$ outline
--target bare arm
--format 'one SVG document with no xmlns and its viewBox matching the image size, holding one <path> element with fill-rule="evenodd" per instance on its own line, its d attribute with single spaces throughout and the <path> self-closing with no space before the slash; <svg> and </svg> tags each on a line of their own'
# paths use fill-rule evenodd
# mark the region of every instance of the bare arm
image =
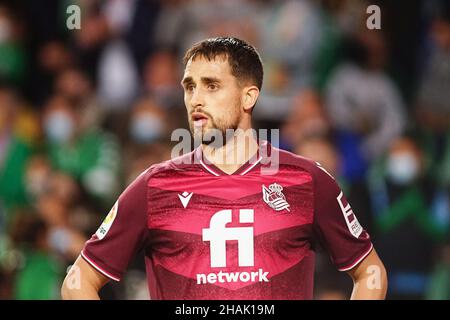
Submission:
<svg viewBox="0 0 450 320">
<path fill-rule="evenodd" d="M 63 300 L 100 300 L 98 293 L 101 288 L 109 281 L 109 279 L 97 271 L 80 256 L 79 256 L 67 275 L 63 283 L 61 290 L 61 295 Z"/>
<path fill-rule="evenodd" d="M 374 248 L 369 255 L 360 263 L 354 268 L 347 272 L 352 278 L 354 283 L 353 290 L 351 297 L 351 300 L 380 300 L 385 299 L 388 284 L 387 283 L 387 274 L 384 266 Z"/>
</svg>

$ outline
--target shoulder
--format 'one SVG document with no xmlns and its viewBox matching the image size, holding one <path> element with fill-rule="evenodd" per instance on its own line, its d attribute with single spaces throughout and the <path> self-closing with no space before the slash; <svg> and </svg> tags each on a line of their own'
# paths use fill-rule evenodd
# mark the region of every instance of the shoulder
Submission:
<svg viewBox="0 0 450 320">
<path fill-rule="evenodd" d="M 301 170 L 310 172 L 312 175 L 315 171 L 318 166 L 318 163 L 311 159 L 293 153 L 289 151 L 273 147 L 272 148 L 271 152 L 278 152 L 278 156 L 280 165 L 285 166 L 291 166 L 296 167 Z"/>
<path fill-rule="evenodd" d="M 330 180 L 334 181 L 335 179 L 327 170 L 322 167 L 320 163 L 312 159 L 295 154 L 286 150 L 281 149 L 272 147 L 272 152 L 279 152 L 279 162 L 280 166 L 291 166 L 297 170 L 300 171 L 309 173 L 314 181 Z"/>
</svg>

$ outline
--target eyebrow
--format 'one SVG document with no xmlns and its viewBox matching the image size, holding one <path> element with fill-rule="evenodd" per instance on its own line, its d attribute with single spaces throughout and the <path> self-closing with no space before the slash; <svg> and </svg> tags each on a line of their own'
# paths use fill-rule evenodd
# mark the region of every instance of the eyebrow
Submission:
<svg viewBox="0 0 450 320">
<path fill-rule="evenodd" d="M 217 78 L 213 77 L 201 77 L 201 82 L 205 84 L 218 83 L 222 82 Z M 181 82 L 182 85 L 184 86 L 188 84 L 194 83 L 193 78 L 191 77 L 185 77 Z"/>
</svg>

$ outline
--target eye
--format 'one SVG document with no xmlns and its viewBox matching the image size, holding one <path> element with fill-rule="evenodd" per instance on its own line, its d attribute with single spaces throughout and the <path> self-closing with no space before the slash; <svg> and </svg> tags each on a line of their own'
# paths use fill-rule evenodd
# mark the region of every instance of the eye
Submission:
<svg viewBox="0 0 450 320">
<path fill-rule="evenodd" d="M 213 83 L 209 84 L 208 85 L 208 90 L 213 91 L 218 89 L 218 85 Z"/>
<path fill-rule="evenodd" d="M 185 90 L 189 92 L 193 91 L 195 86 L 193 84 L 189 84 L 185 86 Z"/>
</svg>

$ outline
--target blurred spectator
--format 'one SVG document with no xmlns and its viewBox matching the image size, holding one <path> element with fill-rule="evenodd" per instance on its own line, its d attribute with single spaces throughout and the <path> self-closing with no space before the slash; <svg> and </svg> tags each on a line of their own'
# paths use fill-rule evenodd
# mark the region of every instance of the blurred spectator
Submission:
<svg viewBox="0 0 450 320">
<path fill-rule="evenodd" d="M 314 59 L 314 72 L 312 75 L 312 85 L 322 93 L 330 74 L 339 62 L 342 54 L 342 44 L 343 30 L 339 28 L 338 22 L 336 17 L 339 13 L 340 5 L 344 4 L 346 1 L 332 1 L 325 0 L 323 3 L 323 7 L 319 9 L 319 14 L 321 15 L 322 27 L 322 37 L 318 44 L 317 53 Z"/>
<path fill-rule="evenodd" d="M 109 13 L 112 11 L 107 9 L 113 7 L 112 2 L 105 3 L 99 0 L 87 1 L 84 0 L 80 3 L 82 7 L 83 16 L 81 28 L 77 31 L 75 39 L 77 47 L 83 51 L 93 50 L 105 44 L 113 32 L 115 26 L 116 26 L 114 18 L 108 19 Z M 127 14 L 127 11 L 122 14 Z"/>
<path fill-rule="evenodd" d="M 155 45 L 159 47 L 167 47 L 178 48 L 183 45 L 181 44 L 183 31 L 186 27 L 187 22 L 186 11 L 186 0 L 166 0 L 161 7 L 159 13 L 156 18 L 153 33 L 150 33 L 154 40 Z"/>
<path fill-rule="evenodd" d="M 344 175 L 351 180 L 359 180 L 365 176 L 368 162 L 384 153 L 393 139 L 402 133 L 405 123 L 405 117 L 402 100 L 398 90 L 382 69 L 386 66 L 387 55 L 384 38 L 380 32 L 374 31 L 361 31 L 349 46 L 353 61 L 342 65 L 338 67 L 329 81 L 326 92 L 326 105 L 334 127 L 338 130 L 337 134 L 339 147 L 343 155 Z"/>
<path fill-rule="evenodd" d="M 67 259 L 67 261 L 72 261 L 77 258 L 84 244 L 87 239 L 77 230 L 73 229 L 70 223 L 70 207 L 65 204 L 62 200 L 52 193 L 48 193 L 39 198 L 36 204 L 37 211 L 40 217 L 45 223 L 47 227 L 48 244 L 50 249 L 54 252 Z"/>
<path fill-rule="evenodd" d="M 54 40 L 56 41 L 50 41 L 44 44 L 40 50 L 38 57 L 42 70 L 48 74 L 55 75 L 71 64 L 73 60 L 72 56 L 63 42 Z"/>
<path fill-rule="evenodd" d="M 134 59 L 139 70 L 142 70 L 145 60 L 154 49 L 160 45 L 155 43 L 155 26 L 160 16 L 161 7 L 168 7 L 170 1 L 163 1 L 165 2 L 150 0 L 135 0 L 133 8 L 133 15 L 129 25 L 126 29 L 125 38 L 133 54 Z M 168 37 L 169 32 L 178 31 L 174 28 L 170 28 L 165 30 L 163 37 Z M 128 3 L 133 1 L 124 1 Z"/>
<path fill-rule="evenodd" d="M 41 104 L 49 98 L 52 93 L 55 77 L 62 71 L 70 66 L 73 62 L 74 58 L 66 45 L 61 40 L 50 40 L 40 45 L 36 54 L 36 64 L 34 72 L 32 72 L 29 81 L 30 81 L 29 88 L 30 86 L 31 96 L 37 104 Z"/>
<path fill-rule="evenodd" d="M 291 82 L 285 84 L 283 90 L 307 86 L 312 84 L 314 60 L 322 35 L 322 22 L 316 2 L 307 0 L 290 0 L 286 1 L 263 1 L 262 11 L 259 16 L 258 27 L 261 31 L 260 48 L 261 52 L 264 52 L 264 60 L 269 72 L 266 72 L 266 78 L 269 84 L 271 76 L 270 72 L 272 64 L 280 64 L 288 71 Z"/>
<path fill-rule="evenodd" d="M 27 299 L 40 300 L 57 299 L 59 296 L 59 288 L 63 274 L 62 265 L 51 252 L 47 241 L 48 233 L 48 229 L 44 221 L 35 214 L 30 212 L 16 215 L 11 228 L 11 236 L 14 246 L 20 249 L 23 254 L 22 262 L 17 268 L 13 291 L 13 298 L 18 299 Z"/>
<path fill-rule="evenodd" d="M 82 107 L 73 107 L 67 99 L 61 96 L 55 96 L 46 103 L 43 119 L 43 126 L 48 146 L 48 153 L 53 167 L 57 170 L 67 173 L 79 182 L 90 195 L 108 203 L 115 197 L 119 186 L 119 171 L 121 162 L 119 149 L 115 137 L 95 127 L 82 129 Z"/>
<path fill-rule="evenodd" d="M 259 99 L 258 105 L 254 113 L 255 119 L 283 121 L 287 116 L 295 90 L 313 85 L 315 60 L 322 40 L 323 30 L 320 12 L 315 2 L 307 0 L 293 0 L 291 1 L 260 1 L 260 11 L 258 15 L 257 25 L 260 33 L 259 39 L 261 52 L 264 52 L 263 60 L 265 68 L 264 88 Z"/>
<path fill-rule="evenodd" d="M 447 89 L 450 88 L 450 13 L 447 11 L 437 17 L 432 21 L 428 46 L 428 55 L 419 88 L 415 113 L 421 139 L 421 143 L 426 153 L 427 169 L 440 185 L 450 188 L 450 91 Z"/>
<path fill-rule="evenodd" d="M 138 100 L 134 106 L 131 114 L 129 130 L 130 137 L 133 143 L 140 144 L 150 144 L 166 136 L 167 132 L 166 124 L 167 122 L 165 110 L 148 98 L 143 98 L 145 99 Z"/>
<path fill-rule="evenodd" d="M 447 12 L 434 18 L 431 24 L 427 45 L 427 57 L 423 71 L 421 85 L 419 90 L 417 99 L 419 111 L 424 113 L 427 117 L 427 123 L 433 123 L 433 125 L 439 125 L 447 129 L 450 125 L 450 108 L 449 104 L 450 98 L 450 93 L 447 91 L 450 84 L 450 14 Z"/>
<path fill-rule="evenodd" d="M 432 273 L 426 296 L 427 299 L 434 300 L 450 300 L 450 243 L 448 238 L 447 241 L 443 247 L 441 248 L 439 256 Z"/>
<path fill-rule="evenodd" d="M 49 193 L 53 194 L 64 203 L 64 205 L 69 206 L 76 204 L 80 197 L 80 191 L 74 179 L 68 175 L 61 172 L 53 171 L 50 161 L 45 155 L 39 154 L 35 154 L 28 162 L 25 175 L 25 180 L 28 193 L 33 202 L 38 201 L 43 196 Z"/>
<path fill-rule="evenodd" d="M 111 1 L 95 1 L 92 3 L 85 3 L 85 11 L 87 16 L 81 29 L 78 34 L 77 43 L 80 49 L 89 55 L 90 51 L 93 56 L 89 63 L 91 67 L 96 69 L 96 76 L 98 91 L 98 97 L 102 107 L 108 110 L 121 111 L 128 108 L 128 106 L 136 96 L 138 92 L 138 85 L 139 79 L 137 67 L 132 52 L 124 39 L 124 35 L 131 27 L 134 10 L 137 0 L 131 0 L 127 1 L 121 0 L 115 0 Z"/>
<path fill-rule="evenodd" d="M 90 234 L 93 229 L 97 227 L 101 216 L 91 212 L 89 203 L 85 201 L 78 185 L 74 179 L 68 175 L 61 172 L 53 171 L 49 160 L 43 155 L 38 154 L 32 157 L 29 162 L 26 171 L 26 176 L 27 190 L 33 203 L 36 207 L 39 214 L 46 223 L 49 229 L 49 234 L 54 240 L 52 249 L 56 252 L 64 256 L 70 261 L 78 256 L 78 251 L 84 243 L 85 238 L 82 234 Z"/>
<path fill-rule="evenodd" d="M 104 3 L 102 9 L 105 19 L 112 33 L 116 35 L 120 35 L 128 32 L 131 27 L 133 21 L 133 17 L 136 7 L 137 0 L 111 0 Z"/>
<path fill-rule="evenodd" d="M 24 183 L 24 177 L 25 167 L 28 159 L 32 153 L 33 145 L 23 136 L 18 135 L 17 124 L 22 109 L 15 91 L 10 88 L 4 86 L 0 88 L 0 202 L 8 209 L 12 210 L 16 207 L 25 205 L 28 201 Z"/>
<path fill-rule="evenodd" d="M 6 271 L 1 268 L 0 269 L 0 300 L 9 300 L 13 299 L 12 293 L 14 280 L 13 275 Z"/>
<path fill-rule="evenodd" d="M 170 158 L 170 151 L 167 142 L 169 140 L 167 122 L 168 115 L 166 111 L 149 98 L 141 98 L 133 107 L 129 124 L 129 138 L 125 153 L 125 166 L 126 185 L 131 182 L 148 167 L 153 164 Z"/>
<path fill-rule="evenodd" d="M 146 169 L 153 164 L 161 162 L 170 159 L 171 151 L 171 147 L 168 143 L 156 142 L 151 144 L 138 146 L 134 148 L 130 149 L 130 153 L 127 158 L 127 163 L 125 175 L 125 184 L 128 185 L 142 173 Z"/>
<path fill-rule="evenodd" d="M 69 35 L 71 39 L 70 43 L 76 56 L 78 64 L 88 75 L 91 80 L 95 81 L 96 87 L 99 79 L 99 64 L 106 47 L 110 44 L 110 40 L 116 37 L 120 38 L 120 33 L 114 29 L 113 23 L 108 22 L 106 5 L 111 1 L 91 0 L 79 0 L 79 4 L 82 12 L 81 24 L 81 28 L 78 30 L 71 31 Z"/>
<path fill-rule="evenodd" d="M 35 155 L 30 158 L 27 164 L 25 171 L 25 186 L 27 194 L 33 202 L 49 190 L 50 179 L 52 172 L 51 164 L 47 158 L 41 155 Z"/>
<path fill-rule="evenodd" d="M 183 100 L 182 94 L 183 92 L 179 84 L 181 76 L 181 72 L 179 68 L 179 63 L 176 56 L 168 50 L 160 50 L 149 56 L 145 64 L 143 77 L 144 83 L 144 92 L 154 99 L 162 108 L 171 108 L 178 107 Z"/>
<path fill-rule="evenodd" d="M 23 30 L 23 26 L 11 10 L 10 10 L 5 6 L 0 4 L 0 80 L 4 80 L 14 84 L 22 84 L 24 79 L 27 61 L 25 49 L 22 42 Z"/>
<path fill-rule="evenodd" d="M 117 40 L 108 44 L 102 53 L 100 57 L 98 69 L 98 91 L 101 104 L 107 109 L 117 110 L 121 111 L 128 108 L 128 106 L 136 96 L 138 92 L 138 85 L 139 79 L 137 70 L 128 47 L 122 40 Z"/>
<path fill-rule="evenodd" d="M 319 93 L 311 89 L 305 89 L 298 94 L 293 101 L 290 113 L 285 122 L 282 128 L 282 147 L 292 151 L 295 146 L 300 144 L 305 140 L 312 137 L 327 137 L 330 133 L 331 129 L 328 117 L 322 103 Z"/>
<path fill-rule="evenodd" d="M 61 172 L 53 172 L 49 180 L 49 191 L 53 194 L 66 206 L 70 207 L 77 204 L 80 197 L 80 192 L 78 186 L 73 178 L 68 175 Z"/>
<path fill-rule="evenodd" d="M 80 125 L 80 130 L 89 130 L 95 127 L 100 127 L 105 117 L 104 109 L 100 106 L 90 79 L 87 76 L 80 68 L 71 66 L 61 71 L 56 78 L 54 83 L 55 85 L 55 93 L 63 96 L 73 105 L 83 109 L 81 116 Z"/>
<path fill-rule="evenodd" d="M 176 0 L 165 1 L 160 14 L 156 22 L 155 31 L 155 42 L 158 47 L 178 48 L 181 54 L 194 43 L 206 38 L 228 35 L 233 36 L 237 36 L 252 43 L 256 43 L 258 39 L 256 33 L 256 17 L 257 7 L 251 1 L 241 0 L 218 0 L 213 2 L 205 0 L 190 1 Z"/>
<path fill-rule="evenodd" d="M 326 253 L 319 248 L 316 255 L 316 266 L 314 284 L 315 284 L 314 293 L 314 300 L 348 300 L 350 297 L 350 293 L 352 289 L 352 285 L 351 281 L 346 274 L 341 273 L 335 269 Z"/>
<path fill-rule="evenodd" d="M 438 195 L 436 187 L 424 173 L 423 153 L 412 139 L 407 137 L 401 137 L 394 141 L 390 148 L 383 168 L 375 167 L 371 175 L 371 196 L 375 214 L 376 231 L 374 238 L 377 251 L 389 270 L 389 297 L 399 299 L 424 298 L 425 290 L 428 283 L 433 261 L 433 250 L 448 230 L 450 218 L 448 210 L 443 217 L 438 215 L 433 209 L 432 205 Z M 449 200 L 448 194 L 444 200 L 448 209 Z"/>
<path fill-rule="evenodd" d="M 312 136 L 303 140 L 295 146 L 294 151 L 295 153 L 307 158 L 309 158 L 319 163 L 329 173 L 334 177 L 338 178 L 341 174 L 340 168 L 340 157 L 336 149 L 331 142 L 326 139 L 326 137 L 316 136 Z"/>
<path fill-rule="evenodd" d="M 125 295 L 127 300 L 149 300 L 150 298 L 147 281 L 146 280 L 145 269 L 145 265 L 141 270 L 133 269 L 128 272 L 125 281 L 125 290 L 126 294 Z"/>
</svg>

